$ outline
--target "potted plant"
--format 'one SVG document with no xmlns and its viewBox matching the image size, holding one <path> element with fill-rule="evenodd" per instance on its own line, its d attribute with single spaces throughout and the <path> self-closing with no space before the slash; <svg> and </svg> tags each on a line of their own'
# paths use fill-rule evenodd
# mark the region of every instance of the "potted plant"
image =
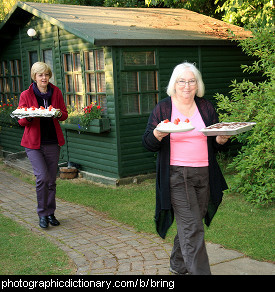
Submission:
<svg viewBox="0 0 275 292">
<path fill-rule="evenodd" d="M 96 101 L 85 107 L 80 111 L 76 110 L 72 107 L 68 107 L 68 111 L 69 115 L 67 120 L 61 124 L 67 129 L 76 130 L 80 132 L 87 132 L 98 133 L 105 132 L 110 130 L 110 122 L 108 118 L 102 117 L 102 112 L 103 110 L 100 105 L 97 105 Z"/>
<path fill-rule="evenodd" d="M 11 118 L 10 114 L 16 109 L 16 106 L 11 103 L 3 103 L 1 101 L 0 106 L 0 124 L 5 125 L 11 127 L 15 126 L 19 126 L 19 125 L 16 119 Z M 9 100 L 7 101 L 9 102 Z"/>
</svg>

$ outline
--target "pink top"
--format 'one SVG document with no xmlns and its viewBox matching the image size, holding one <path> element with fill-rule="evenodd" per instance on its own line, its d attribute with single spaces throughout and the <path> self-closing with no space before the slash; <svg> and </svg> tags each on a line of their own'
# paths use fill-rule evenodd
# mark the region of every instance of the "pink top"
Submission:
<svg viewBox="0 0 275 292">
<path fill-rule="evenodd" d="M 174 133 L 170 133 L 170 165 L 184 166 L 197 167 L 204 167 L 209 165 L 208 159 L 207 137 L 198 131 L 205 127 L 205 125 L 197 107 L 192 117 L 188 118 L 189 120 L 195 128 L 194 130 L 186 132 Z M 177 117 L 182 121 L 186 121 L 187 117 L 180 113 L 172 101 L 172 112 L 171 119 L 172 123 Z"/>
</svg>

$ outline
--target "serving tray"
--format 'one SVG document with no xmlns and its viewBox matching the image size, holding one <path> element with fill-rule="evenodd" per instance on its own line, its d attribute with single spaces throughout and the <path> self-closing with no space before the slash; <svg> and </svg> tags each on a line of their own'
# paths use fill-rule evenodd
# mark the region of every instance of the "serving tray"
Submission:
<svg viewBox="0 0 275 292">
<path fill-rule="evenodd" d="M 205 136 L 210 136 L 227 135 L 232 136 L 230 135 L 235 135 L 251 130 L 252 128 L 256 123 L 252 122 L 225 122 L 221 123 L 217 123 L 207 127 L 200 130 Z"/>
</svg>

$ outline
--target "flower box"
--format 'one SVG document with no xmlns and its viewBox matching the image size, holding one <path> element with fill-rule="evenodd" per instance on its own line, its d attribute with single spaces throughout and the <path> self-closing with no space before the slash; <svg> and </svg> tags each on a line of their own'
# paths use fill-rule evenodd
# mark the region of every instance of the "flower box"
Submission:
<svg viewBox="0 0 275 292">
<path fill-rule="evenodd" d="M 100 119 L 95 119 L 90 122 L 89 126 L 85 127 L 79 125 L 81 124 L 71 124 L 64 122 L 65 123 L 61 123 L 61 126 L 66 129 L 79 131 L 82 132 L 100 133 L 108 131 L 110 131 L 110 122 L 108 118 L 104 118 Z"/>
</svg>

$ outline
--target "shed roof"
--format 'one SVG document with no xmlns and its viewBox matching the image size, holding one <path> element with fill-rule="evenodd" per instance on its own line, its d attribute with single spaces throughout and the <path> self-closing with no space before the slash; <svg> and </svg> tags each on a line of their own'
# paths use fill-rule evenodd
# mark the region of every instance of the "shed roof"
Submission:
<svg viewBox="0 0 275 292">
<path fill-rule="evenodd" d="M 4 38 L 9 26 L 14 26 L 26 23 L 34 15 L 48 21 L 52 24 L 68 31 L 85 40 L 98 45 L 181 45 L 200 44 L 227 43 L 230 38 L 228 32 L 231 31 L 241 38 L 250 36 L 250 32 L 246 31 L 242 28 L 184 9 L 158 8 L 131 8 L 101 7 L 66 5 L 25 2 L 18 2 L 10 13 L 0 26 L 0 38 Z"/>
</svg>

